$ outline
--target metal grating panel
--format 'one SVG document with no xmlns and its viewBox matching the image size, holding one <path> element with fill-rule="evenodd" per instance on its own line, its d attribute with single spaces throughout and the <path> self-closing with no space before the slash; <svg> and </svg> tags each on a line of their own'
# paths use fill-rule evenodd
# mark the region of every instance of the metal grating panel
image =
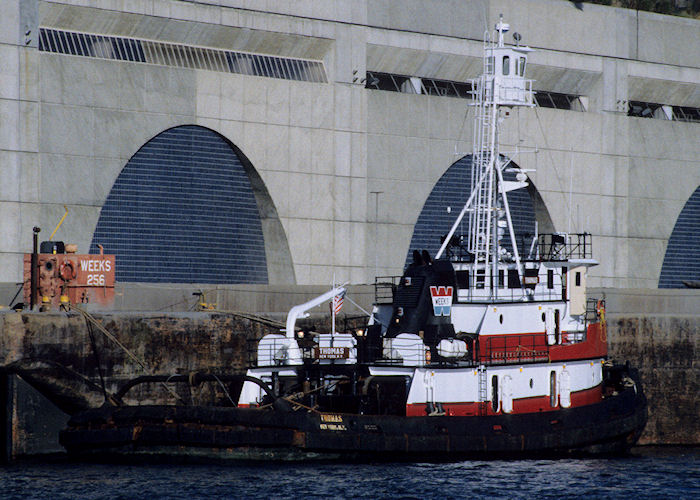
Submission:
<svg viewBox="0 0 700 500">
<path fill-rule="evenodd" d="M 192 283 L 268 283 L 264 242 L 258 209 L 249 179 L 237 155 L 228 142 L 213 131 L 197 126 L 182 126 L 165 131 L 148 142 L 131 158 L 118 177 L 102 209 L 90 249 L 91 254 L 98 252 L 97 243 L 103 245 L 106 253 L 116 254 L 117 281 Z"/>
<path fill-rule="evenodd" d="M 40 28 L 39 47 L 40 51 L 106 59 L 145 63 L 194 69 L 199 69 L 292 80 L 326 83 L 327 79 L 324 65 L 321 61 L 317 61 L 222 50 L 148 40 L 73 32 L 47 28 Z"/>
<path fill-rule="evenodd" d="M 669 240 L 660 275 L 658 288 L 685 288 L 683 281 L 700 281 L 700 187 L 698 187 L 686 203 L 677 220 Z"/>
<path fill-rule="evenodd" d="M 365 82 L 365 88 L 370 89 L 415 94 L 420 94 L 473 99 L 473 87 L 472 82 L 461 82 L 435 79 L 429 78 L 367 71 Z M 535 91 L 535 104 L 540 107 L 580 111 L 585 111 L 584 107 L 577 103 L 584 96 L 541 91 Z"/>
<path fill-rule="evenodd" d="M 447 170 L 436 184 L 425 203 L 416 223 L 406 260 L 406 265 L 412 261 L 412 251 L 426 249 L 433 257 L 441 246 L 441 237 L 448 233 L 457 216 L 468 199 L 471 192 L 471 155 L 467 155 L 456 162 Z M 535 212 L 533 204 L 526 189 L 519 189 L 508 193 L 508 200 L 521 256 L 527 254 L 530 240 L 525 240 L 521 245 L 519 241 L 529 234 L 530 238 L 535 233 Z M 466 216 L 455 234 L 466 234 L 468 230 L 468 219 Z M 515 180 L 515 174 L 508 172 L 504 172 L 504 180 Z M 504 247 L 510 248 L 509 242 L 505 239 L 501 241 Z"/>
</svg>

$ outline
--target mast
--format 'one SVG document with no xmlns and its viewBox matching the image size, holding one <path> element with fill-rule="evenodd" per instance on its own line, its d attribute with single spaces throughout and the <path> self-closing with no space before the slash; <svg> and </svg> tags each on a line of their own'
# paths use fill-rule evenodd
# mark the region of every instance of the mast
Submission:
<svg viewBox="0 0 700 500">
<path fill-rule="evenodd" d="M 467 248 L 474 258 L 474 273 L 476 280 L 484 284 L 483 288 L 490 290 L 490 298 L 495 298 L 497 289 L 498 264 L 502 254 L 500 241 L 507 227 L 514 258 L 519 274 L 523 273 L 516 241 L 506 193 L 511 190 L 527 186 L 524 173 L 519 173 L 517 182 L 503 180 L 503 171 L 510 162 L 501 158 L 499 148 L 499 125 L 507 115 L 504 109 L 519 106 L 533 107 L 532 81 L 524 78 L 527 54 L 533 50 L 524 46 L 505 46 L 504 35 L 510 28 L 501 17 L 495 27 L 495 39 L 492 43 L 486 34 L 484 42 L 483 71 L 481 76 L 472 82 L 476 111 L 473 138 L 471 182 L 472 194 L 437 254 L 436 259 L 441 256 L 464 215 L 469 212 L 469 228 Z M 518 43 L 521 36 L 515 33 L 514 38 Z"/>
</svg>

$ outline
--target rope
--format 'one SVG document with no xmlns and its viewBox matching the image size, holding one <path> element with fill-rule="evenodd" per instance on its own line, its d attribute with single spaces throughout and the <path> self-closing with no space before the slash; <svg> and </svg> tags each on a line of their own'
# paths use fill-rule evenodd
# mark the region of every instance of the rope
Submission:
<svg viewBox="0 0 700 500">
<path fill-rule="evenodd" d="M 86 324 L 96 362 L 102 390 L 105 400 L 108 400 L 109 398 L 106 388 L 105 380 L 97 347 L 94 335 L 93 328 L 92 324 L 86 319 Z"/>
<path fill-rule="evenodd" d="M 220 310 L 214 310 L 211 312 L 217 312 L 221 313 L 230 314 L 236 316 L 273 327 L 284 328 L 286 327 L 285 323 L 274 320 L 257 315 L 249 313 L 236 312 L 232 311 Z"/>
<path fill-rule="evenodd" d="M 233 406 L 236 407 L 237 405 L 232 399 L 228 391 L 222 382 L 216 375 L 217 374 L 212 374 L 212 375 L 219 384 L 227 397 Z"/>
<path fill-rule="evenodd" d="M 363 313 L 369 317 L 371 317 L 375 314 L 367 311 L 358 304 L 351 298 L 346 294 L 346 299 L 354 305 Z M 377 323 L 382 324 L 375 315 L 374 317 L 377 322 Z M 387 325 L 382 325 L 385 326 Z"/>
<path fill-rule="evenodd" d="M 109 339 L 119 346 L 120 348 L 146 372 L 151 375 L 155 374 L 147 368 L 146 364 L 135 355 L 112 334 L 107 330 L 88 312 L 77 305 L 70 306 L 81 313 L 87 321 L 91 322 L 95 327 Z M 185 402 L 173 389 L 166 385 L 166 382 L 160 382 L 166 390 L 178 400 Z"/>
<path fill-rule="evenodd" d="M 315 408 L 310 407 L 296 401 L 295 401 L 288 397 L 283 397 L 281 398 L 296 406 L 306 409 L 307 411 L 311 411 L 319 414 L 322 413 Z"/>
<path fill-rule="evenodd" d="M 250 313 L 246 313 L 227 310 L 219 309 L 204 309 L 200 312 L 218 313 L 223 314 L 227 314 L 239 317 L 263 324 L 267 326 L 278 328 L 284 328 L 286 327 L 285 323 L 274 320 L 261 316 Z"/>
<path fill-rule="evenodd" d="M 339 381 L 334 381 L 306 392 L 302 392 L 289 396 L 280 397 L 291 404 L 296 405 L 300 407 L 320 414 L 321 412 L 316 409 L 302 404 L 294 400 L 297 398 L 303 397 L 317 391 L 324 389 L 333 385 L 347 383 L 350 381 L 344 380 L 337 380 Z M 264 409 L 272 406 L 274 403 L 269 403 L 258 408 L 260 409 Z"/>
</svg>

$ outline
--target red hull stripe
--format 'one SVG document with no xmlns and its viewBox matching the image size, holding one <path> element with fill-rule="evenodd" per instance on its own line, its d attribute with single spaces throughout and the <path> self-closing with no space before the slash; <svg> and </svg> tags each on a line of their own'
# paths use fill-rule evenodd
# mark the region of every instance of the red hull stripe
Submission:
<svg viewBox="0 0 700 500">
<path fill-rule="evenodd" d="M 556 407 L 550 406 L 550 400 L 549 396 L 516 399 L 513 400 L 513 414 L 518 414 L 542 412 L 556 411 L 562 409 L 558 401 Z M 579 407 L 597 403 L 602 400 L 602 386 L 599 385 L 593 388 L 571 393 L 571 407 Z M 442 407 L 446 415 L 451 416 L 470 416 L 479 415 L 479 402 L 457 402 L 455 403 L 442 403 Z M 426 403 L 415 403 L 406 405 L 406 416 L 426 416 L 428 413 Z M 502 414 L 499 408 L 499 412 L 494 412 L 490 401 L 482 404 L 486 406 L 486 415 L 491 415 Z"/>
</svg>

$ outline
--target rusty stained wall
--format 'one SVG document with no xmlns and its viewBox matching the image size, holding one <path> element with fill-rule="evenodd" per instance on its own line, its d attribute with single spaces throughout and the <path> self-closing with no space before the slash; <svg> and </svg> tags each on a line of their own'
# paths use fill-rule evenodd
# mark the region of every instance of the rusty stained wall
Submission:
<svg viewBox="0 0 700 500">
<path fill-rule="evenodd" d="M 638 367 L 647 399 L 649 419 L 644 432 L 640 439 L 640 444 L 667 444 L 700 445 L 700 405 L 697 355 L 700 341 L 700 317 L 668 315 L 631 316 L 611 315 L 608 320 L 608 333 L 609 355 L 619 362 L 629 361 L 632 366 Z"/>
<path fill-rule="evenodd" d="M 78 313 L 6 313 L 0 315 L 0 366 L 19 368 L 24 379 L 33 374 L 38 378 L 51 378 L 54 389 L 82 393 L 85 401 L 75 401 L 75 407 L 84 403 L 98 407 L 105 400 L 99 387 L 101 383 L 97 358 L 109 392 L 114 392 L 127 380 L 148 373 L 118 345 L 93 327 L 93 335 L 97 356 L 84 318 Z M 199 312 L 158 314 L 106 313 L 94 315 L 107 330 L 135 356 L 143 362 L 152 374 L 179 374 L 199 371 L 222 373 L 241 373 L 245 371 L 247 351 L 246 339 L 259 337 L 271 329 L 243 318 L 224 314 Z M 145 386 L 131 391 L 128 395 L 145 403 L 167 402 L 167 390 Z M 79 376 L 87 377 L 92 384 L 85 383 Z"/>
</svg>

